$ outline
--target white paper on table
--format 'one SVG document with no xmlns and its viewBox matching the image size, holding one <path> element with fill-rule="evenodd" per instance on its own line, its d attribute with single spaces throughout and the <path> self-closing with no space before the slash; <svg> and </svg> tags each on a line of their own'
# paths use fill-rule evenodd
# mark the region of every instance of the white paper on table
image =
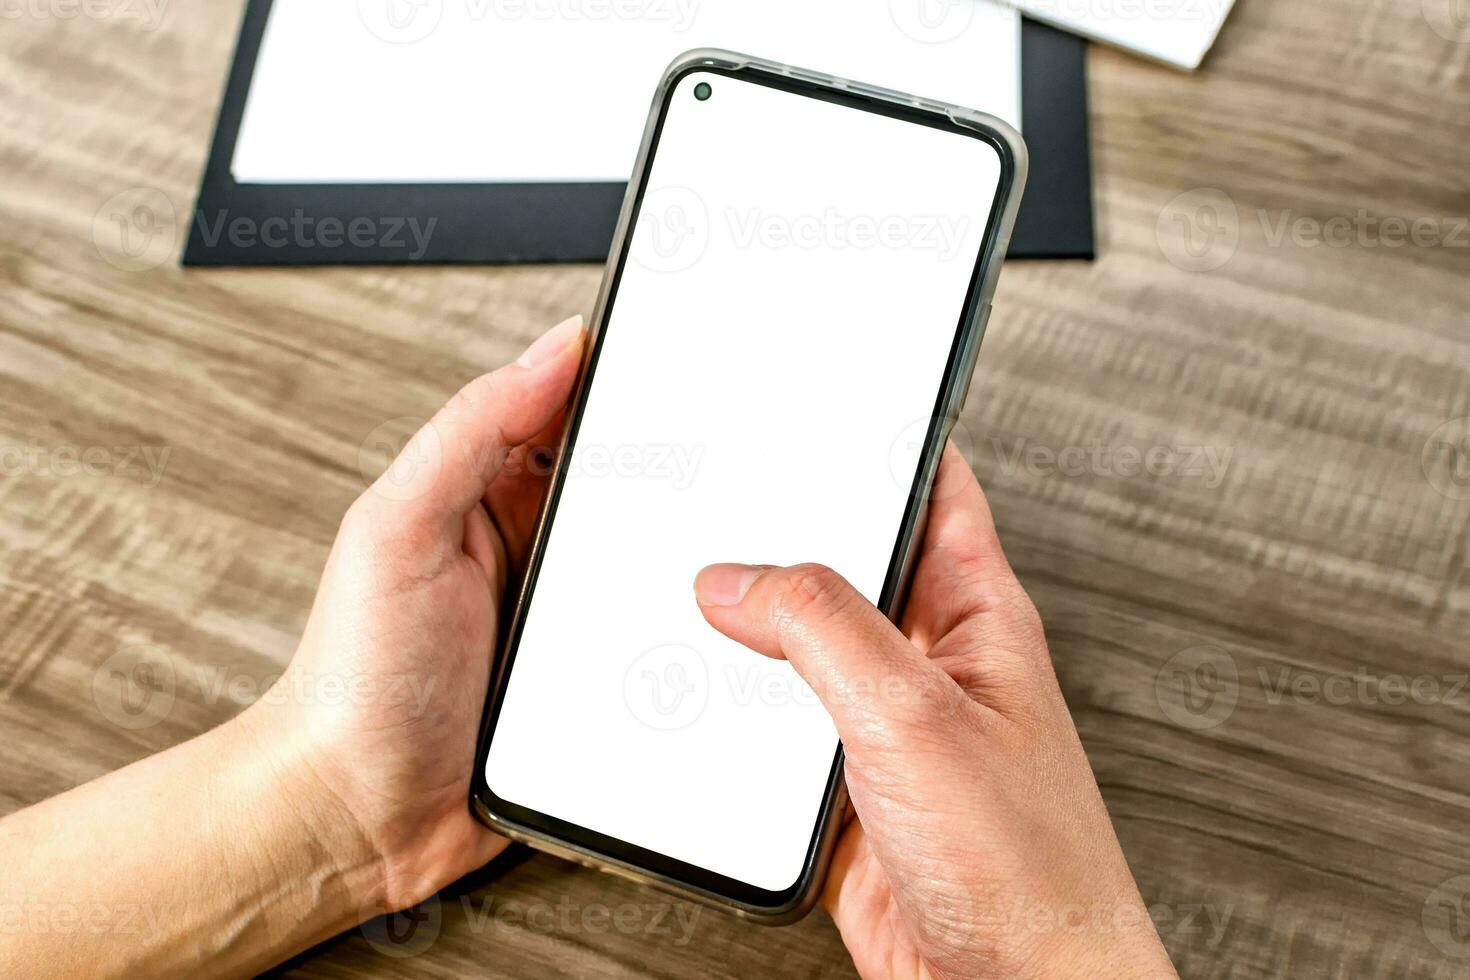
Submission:
<svg viewBox="0 0 1470 980">
<path fill-rule="evenodd" d="M 1197 68 L 1213 44 L 1235 0 L 1006 0 L 1030 17 L 1174 66 L 1190 70 Z M 964 0 L 926 0 L 938 4 L 960 2 Z"/>
<path fill-rule="evenodd" d="M 275 0 L 261 45 L 231 167 L 240 183 L 619 181 L 629 176 L 656 83 L 673 57 L 695 47 L 719 47 L 991 112 L 1020 127 L 1020 15 L 1013 9 L 984 0 L 954 0 L 937 20 L 922 0 Z"/>
</svg>

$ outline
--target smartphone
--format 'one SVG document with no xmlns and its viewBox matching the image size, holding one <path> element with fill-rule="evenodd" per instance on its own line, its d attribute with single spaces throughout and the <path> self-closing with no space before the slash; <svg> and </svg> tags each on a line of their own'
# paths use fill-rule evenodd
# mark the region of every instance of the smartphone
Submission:
<svg viewBox="0 0 1470 980">
<path fill-rule="evenodd" d="M 711 562 L 827 563 L 894 619 L 900 611 L 942 446 L 962 405 L 1026 174 L 1025 148 L 1014 130 L 986 114 L 728 52 L 699 49 L 675 60 L 657 90 L 590 330 L 590 341 L 534 542 L 489 693 L 472 782 L 471 808 L 487 825 L 513 839 L 772 924 L 794 921 L 814 904 L 844 815 L 841 747 L 826 710 L 785 662 L 767 659 L 721 636 L 703 620 L 691 590 L 696 572 Z"/>
</svg>

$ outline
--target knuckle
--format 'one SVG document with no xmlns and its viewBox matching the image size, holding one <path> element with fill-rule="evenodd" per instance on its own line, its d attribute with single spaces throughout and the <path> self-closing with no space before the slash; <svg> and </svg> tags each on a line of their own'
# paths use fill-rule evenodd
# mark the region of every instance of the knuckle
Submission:
<svg viewBox="0 0 1470 980">
<path fill-rule="evenodd" d="M 1008 601 L 1008 628 L 1014 639 L 1014 644 L 1029 653 L 1045 658 L 1047 653 L 1047 645 L 1043 621 L 1034 602 L 1018 583 L 1013 596 Z"/>
<path fill-rule="evenodd" d="M 477 376 L 466 383 L 452 396 L 446 407 L 447 411 L 452 418 L 471 418 L 491 410 L 498 403 L 506 400 L 508 383 L 504 368 Z"/>
<path fill-rule="evenodd" d="M 479 376 L 464 384 L 451 398 L 446 407 L 451 414 L 458 417 L 472 415 L 481 410 L 492 397 L 497 386 L 494 373 Z"/>
<path fill-rule="evenodd" d="M 375 526 L 377 514 L 380 508 L 370 489 L 357 497 L 345 511 L 339 524 L 338 535 L 343 538 L 362 538 Z"/>
<path fill-rule="evenodd" d="M 334 547 L 348 554 L 359 555 L 373 554 L 386 537 L 389 517 L 370 489 L 357 498 L 346 510 L 339 524 Z"/>
<path fill-rule="evenodd" d="M 339 524 L 337 538 L 341 546 L 356 554 L 376 554 L 384 550 L 405 546 L 418 547 L 425 543 L 419 539 L 426 536 L 419 530 L 419 524 L 400 502 L 385 499 L 370 488 L 355 499 L 345 512 Z"/>
<path fill-rule="evenodd" d="M 817 564 L 804 564 L 789 568 L 777 589 L 771 603 L 772 618 L 777 625 L 826 619 L 840 614 L 847 604 L 850 587 L 832 568 Z"/>
</svg>

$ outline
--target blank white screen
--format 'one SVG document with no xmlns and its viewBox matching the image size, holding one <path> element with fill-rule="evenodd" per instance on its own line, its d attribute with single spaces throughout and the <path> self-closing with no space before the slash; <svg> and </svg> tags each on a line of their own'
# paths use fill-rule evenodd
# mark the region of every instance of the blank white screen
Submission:
<svg viewBox="0 0 1470 980">
<path fill-rule="evenodd" d="M 781 891 L 798 880 L 838 741 L 831 719 L 786 663 L 765 659 L 718 634 L 704 622 L 691 591 L 695 573 L 709 562 L 829 563 L 873 601 L 881 592 L 999 182 L 998 154 L 981 140 L 713 74 L 686 75 L 674 92 L 604 340 L 487 761 L 487 784 L 501 798 L 767 890 Z M 713 87 L 708 102 L 692 94 L 702 81 Z"/>
</svg>

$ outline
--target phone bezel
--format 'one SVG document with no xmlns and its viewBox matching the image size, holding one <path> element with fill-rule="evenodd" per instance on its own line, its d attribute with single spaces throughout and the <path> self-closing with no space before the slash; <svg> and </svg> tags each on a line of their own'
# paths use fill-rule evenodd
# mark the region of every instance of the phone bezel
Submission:
<svg viewBox="0 0 1470 980">
<path fill-rule="evenodd" d="M 590 338 L 520 590 L 499 645 L 501 651 L 487 696 L 471 780 L 470 808 L 483 823 L 512 838 L 572 860 L 659 886 L 766 923 L 776 924 L 800 918 L 814 904 L 846 810 L 842 745 L 837 746 L 801 875 L 789 888 L 777 891 L 763 889 L 500 798 L 488 788 L 484 766 L 520 640 L 525 613 L 535 589 L 545 545 L 564 486 L 570 452 L 575 442 L 604 339 L 605 325 L 629 257 L 633 229 L 670 104 L 680 80 L 695 72 L 713 73 L 969 136 L 990 144 L 999 157 L 1000 177 L 988 224 L 963 306 L 878 607 L 897 621 L 912 569 L 939 457 L 963 401 L 1027 170 L 1024 145 L 1011 127 L 985 114 L 724 51 L 705 49 L 685 53 L 668 68 L 657 91 L 591 327 Z"/>
</svg>

